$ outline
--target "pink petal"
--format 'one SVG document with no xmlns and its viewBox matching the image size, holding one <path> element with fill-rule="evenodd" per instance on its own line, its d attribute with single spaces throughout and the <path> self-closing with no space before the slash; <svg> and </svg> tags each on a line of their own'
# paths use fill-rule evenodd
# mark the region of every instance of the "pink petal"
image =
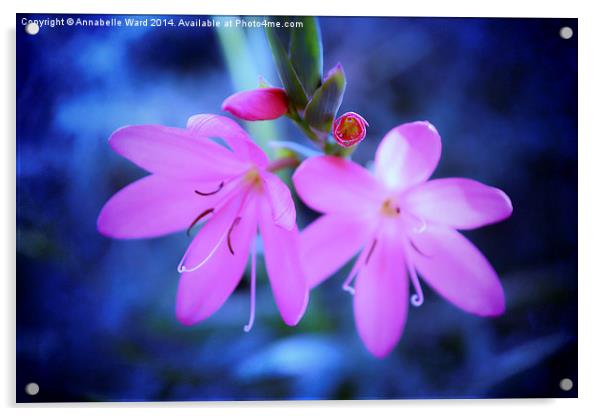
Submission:
<svg viewBox="0 0 602 416">
<path fill-rule="evenodd" d="M 292 230 L 296 225 L 296 215 L 295 206 L 288 186 L 277 176 L 264 170 L 261 174 L 263 182 L 267 191 L 272 211 L 272 214 L 274 223 L 288 230 Z"/>
<path fill-rule="evenodd" d="M 299 234 L 296 227 L 289 231 L 273 223 L 272 210 L 269 201 L 263 197 L 260 209 L 260 231 L 263 243 L 266 268 L 276 303 L 284 322 L 288 325 L 293 326 L 299 322 L 303 315 L 308 304 L 309 290 L 302 269 L 299 253 Z"/>
<path fill-rule="evenodd" d="M 513 208 L 510 200 L 504 192 L 496 188 L 490 187 L 473 180 L 461 178 L 447 178 L 429 181 L 408 191 L 404 199 L 404 204 L 412 213 L 428 222 L 446 225 L 456 229 L 469 229 L 479 227 L 506 219 L 511 215 Z"/>
<path fill-rule="evenodd" d="M 227 202 L 219 209 L 212 214 L 190 244 L 181 264 L 187 269 L 192 269 L 208 258 L 221 240 L 227 242 L 227 235 L 229 231 L 235 224 L 236 219 L 241 216 L 241 211 L 243 207 L 244 195 L 237 190 L 235 195 L 229 196 Z"/>
<path fill-rule="evenodd" d="M 247 168 L 247 164 L 236 158 L 232 152 L 208 139 L 200 140 L 195 140 L 187 130 L 157 125 L 141 125 L 120 128 L 112 134 L 109 140 L 110 146 L 118 153 L 147 171 L 179 179 L 206 181 L 223 180 L 241 173 Z"/>
<path fill-rule="evenodd" d="M 384 191 L 381 185 L 369 171 L 349 160 L 332 156 L 318 156 L 306 160 L 298 167 L 293 177 L 294 186 L 302 200 L 310 207 L 315 210 L 326 213 L 340 212 L 351 213 L 373 213 L 378 211 L 385 199 Z"/>
<path fill-rule="evenodd" d="M 332 275 L 355 255 L 365 245 L 370 243 L 369 239 L 373 232 L 374 225 L 367 221 L 350 215 L 334 214 L 326 214 L 314 221 L 301 232 L 300 249 L 305 275 L 310 287 L 314 287 Z"/>
<path fill-rule="evenodd" d="M 412 242 L 419 251 L 412 254 L 412 260 L 423 279 L 446 299 L 467 312 L 482 316 L 494 316 L 502 314 L 505 308 L 504 293 L 497 274 L 482 253 L 468 240 L 458 232 L 446 227 L 431 225 L 422 233 L 412 235 Z"/>
<path fill-rule="evenodd" d="M 389 189 L 399 191 L 426 180 L 431 176 L 439 161 L 441 153 L 441 140 L 436 128 L 429 123 L 424 121 L 404 124 L 394 128 L 384 137 L 377 150 L 375 159 L 376 175 Z"/>
<path fill-rule="evenodd" d="M 185 272 L 181 274 L 178 289 L 176 305 L 176 315 L 179 321 L 186 325 L 191 325 L 205 319 L 218 310 L 232 293 L 242 278 L 249 254 L 252 239 L 256 235 L 257 225 L 255 215 L 255 208 L 250 200 L 240 220 L 232 231 L 230 240 L 234 255 L 229 249 L 227 240 L 223 240 L 209 260 L 200 268 L 192 272 Z M 206 224 L 195 239 L 196 251 L 193 255 L 197 261 L 210 250 L 209 246 L 219 240 L 219 233 L 226 229 L 233 217 L 231 210 L 220 217 L 217 215 Z"/>
<path fill-rule="evenodd" d="M 286 92 L 281 88 L 275 88 L 260 88 L 236 93 L 226 98 L 222 105 L 222 109 L 229 112 L 235 116 L 242 119 L 251 121 L 262 120 L 272 120 L 280 117 L 287 113 L 288 109 L 288 102 Z"/>
<path fill-rule="evenodd" d="M 100 233 L 106 236 L 114 238 L 148 238 L 160 236 L 188 228 L 198 215 L 215 206 L 219 200 L 225 197 L 225 193 L 221 192 L 208 196 L 200 196 L 193 192 L 197 189 L 218 189 L 219 183 L 210 183 L 200 184 L 188 181 L 181 181 L 155 175 L 149 175 L 127 186 L 112 196 L 102 209 L 97 222 L 97 227 Z"/>
<path fill-rule="evenodd" d="M 365 265 L 360 271 L 355 284 L 354 309 L 356 326 L 361 339 L 369 351 L 375 356 L 381 358 L 389 354 L 398 342 L 402 334 L 407 317 L 409 298 L 408 278 L 405 267 L 403 247 L 401 239 L 389 230 L 378 239 Z"/>
<path fill-rule="evenodd" d="M 199 114 L 189 117 L 187 124 L 187 128 L 196 137 L 200 137 L 219 138 L 225 141 L 226 143 L 241 159 L 250 161 L 256 164 L 259 168 L 264 168 L 269 162 L 268 158 L 264 151 L 253 141 L 242 127 L 232 120 L 226 117 L 210 114 Z"/>
</svg>

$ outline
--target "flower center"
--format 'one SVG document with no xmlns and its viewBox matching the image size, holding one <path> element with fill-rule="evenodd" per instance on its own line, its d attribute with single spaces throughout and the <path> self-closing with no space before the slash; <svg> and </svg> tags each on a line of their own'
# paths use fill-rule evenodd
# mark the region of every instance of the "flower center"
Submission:
<svg viewBox="0 0 602 416">
<path fill-rule="evenodd" d="M 337 130 L 340 135 L 348 140 L 351 140 L 357 137 L 361 132 L 361 127 L 356 119 L 350 117 L 346 117 Z"/>
<path fill-rule="evenodd" d="M 395 237 L 403 239 L 404 260 L 406 271 L 409 275 L 410 280 L 415 292 L 410 299 L 412 305 L 417 307 L 423 304 L 424 300 L 424 296 L 416 268 L 411 253 L 426 257 L 431 257 L 418 247 L 412 239 L 414 234 L 421 234 L 426 230 L 427 224 L 423 219 L 407 210 L 402 210 L 400 203 L 396 198 L 390 197 L 385 200 L 380 209 L 382 215 L 395 221 L 402 221 L 404 233 Z M 353 295 L 356 291 L 352 285 L 353 281 L 363 267 L 370 262 L 376 247 L 379 243 L 378 239 L 382 230 L 377 231 L 369 244 L 365 245 L 348 276 L 343 284 L 343 290 L 347 291 Z"/>
<path fill-rule="evenodd" d="M 335 120 L 333 126 L 333 135 L 338 144 L 344 147 L 350 147 L 358 143 L 366 137 L 366 127 L 368 124 L 365 119 L 358 114 L 353 112 L 349 112 L 344 114 Z"/>
<path fill-rule="evenodd" d="M 398 203 L 394 199 L 390 198 L 386 200 L 385 200 L 382 206 L 381 207 L 380 211 L 384 216 L 391 217 L 397 217 L 401 214 L 401 209 Z"/>
<path fill-rule="evenodd" d="M 252 187 L 257 189 L 255 190 L 262 190 L 263 186 L 260 174 L 257 168 L 253 167 L 246 172 L 243 178 L 243 181 L 249 184 Z"/>
</svg>

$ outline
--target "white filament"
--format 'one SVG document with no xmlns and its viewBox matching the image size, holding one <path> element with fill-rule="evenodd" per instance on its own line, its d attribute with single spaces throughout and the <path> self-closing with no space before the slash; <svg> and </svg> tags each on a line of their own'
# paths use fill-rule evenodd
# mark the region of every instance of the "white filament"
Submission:
<svg viewBox="0 0 602 416">
<path fill-rule="evenodd" d="M 250 299 L 250 315 L 248 323 L 244 327 L 244 332 L 249 332 L 252 328 L 254 323 L 255 317 L 255 310 L 256 288 L 256 238 L 254 238 L 252 245 L 251 271 L 251 276 Z"/>
<path fill-rule="evenodd" d="M 196 271 L 210 260 L 223 242 L 229 232 L 229 228 L 221 235 L 218 241 L 206 257 L 198 264 L 191 268 L 187 268 L 184 264 L 188 255 L 190 248 L 188 249 L 178 265 L 177 269 L 179 273 L 190 272 Z"/>
</svg>

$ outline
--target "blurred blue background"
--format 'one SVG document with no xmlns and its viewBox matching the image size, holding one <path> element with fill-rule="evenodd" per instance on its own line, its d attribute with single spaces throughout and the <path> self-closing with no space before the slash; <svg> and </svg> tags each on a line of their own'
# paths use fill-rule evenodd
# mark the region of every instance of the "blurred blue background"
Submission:
<svg viewBox="0 0 602 416">
<path fill-rule="evenodd" d="M 263 271 L 259 274 L 257 322 L 249 335 L 241 330 L 248 318 L 249 296 L 248 275 L 222 309 L 211 318 L 194 327 L 183 327 L 175 320 L 176 266 L 189 241 L 183 233 L 153 240 L 113 241 L 96 233 L 96 218 L 104 202 L 119 189 L 145 173 L 111 151 L 106 141 L 113 130 L 127 124 L 156 123 L 182 127 L 192 113 L 219 112 L 222 100 L 236 90 L 255 87 L 258 74 L 279 85 L 262 29 L 222 30 L 191 28 L 119 28 L 43 27 L 36 37 L 25 34 L 20 19 L 47 16 L 17 15 L 17 401 L 92 401 L 533 397 L 574 397 L 577 393 L 577 21 L 573 19 L 321 18 L 326 69 L 341 61 L 348 77 L 348 87 L 341 111 L 357 111 L 370 122 L 368 137 L 353 156 L 357 162 L 368 163 L 383 135 L 395 125 L 414 120 L 430 120 L 443 137 L 443 156 L 434 177 L 461 176 L 473 178 L 503 189 L 511 197 L 516 211 L 508 221 L 465 234 L 484 252 L 499 273 L 507 298 L 507 313 L 498 319 L 483 319 L 461 312 L 427 288 L 424 306 L 410 309 L 406 331 L 394 352 L 384 360 L 375 359 L 364 349 L 354 328 L 351 296 L 339 289 L 348 267 L 311 293 L 308 312 L 297 328 L 286 327 L 279 317 Z M 275 139 L 305 141 L 299 131 L 285 120 L 254 124 L 250 130 L 260 143 Z M 316 216 L 297 202 L 300 227 Z M 40 394 L 26 397 L 23 387 L 31 381 L 40 384 Z M 576 385 L 570 393 L 559 389 L 559 381 L 568 376 Z M 558 36 L 562 26 L 571 26 L 576 34 L 569 41 Z"/>
</svg>

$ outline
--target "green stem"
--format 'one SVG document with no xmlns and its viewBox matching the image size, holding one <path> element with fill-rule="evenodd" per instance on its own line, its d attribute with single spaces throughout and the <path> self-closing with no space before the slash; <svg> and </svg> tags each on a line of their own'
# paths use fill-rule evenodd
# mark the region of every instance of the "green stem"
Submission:
<svg viewBox="0 0 602 416">
<path fill-rule="evenodd" d="M 310 126 L 301 118 L 296 110 L 292 109 L 286 114 L 305 134 L 308 138 L 321 147 L 323 146 L 324 141 L 317 136 L 315 132 L 311 130 Z"/>
<path fill-rule="evenodd" d="M 285 157 L 277 159 L 270 163 L 266 170 L 273 172 L 276 172 L 283 169 L 297 167 L 300 163 L 297 157 L 289 156 L 290 157 Z"/>
<path fill-rule="evenodd" d="M 330 140 L 328 135 L 326 134 L 321 137 L 314 131 L 311 128 L 305 120 L 301 118 L 296 110 L 291 107 L 286 115 L 304 132 L 306 136 L 322 149 L 323 152 L 328 155 L 332 155 L 344 158 L 348 158 L 352 154 L 355 149 L 355 146 L 350 148 L 345 148 Z"/>
<path fill-rule="evenodd" d="M 231 27 L 233 28 L 217 27 L 216 31 L 220 44 L 226 65 L 228 69 L 232 82 L 234 91 L 239 91 L 254 88 L 256 84 L 256 80 L 255 76 L 260 72 L 257 61 L 257 57 L 253 56 L 249 51 L 253 49 L 249 46 L 253 41 L 253 37 L 247 36 L 249 32 L 241 28 Z M 251 122 L 246 122 L 246 127 L 250 134 L 254 139 L 270 157 L 274 157 L 274 151 L 268 144 L 271 139 L 279 136 L 276 126 L 272 123 L 266 122 L 259 123 Z"/>
</svg>

